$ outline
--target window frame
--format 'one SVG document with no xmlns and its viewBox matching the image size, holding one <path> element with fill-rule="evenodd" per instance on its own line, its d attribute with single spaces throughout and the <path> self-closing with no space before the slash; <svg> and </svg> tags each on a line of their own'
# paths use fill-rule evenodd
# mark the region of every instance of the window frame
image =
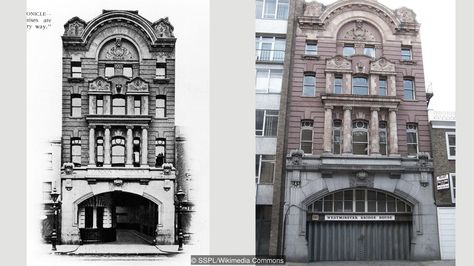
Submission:
<svg viewBox="0 0 474 266">
<path fill-rule="evenodd" d="M 456 143 L 456 132 L 454 131 L 447 131 L 446 133 L 445 131 L 446 140 L 446 144 L 447 156 L 448 160 L 455 160 L 456 158 L 456 144 L 452 145 L 450 145 L 449 140 L 449 136 L 453 135 L 455 139 L 454 140 Z M 454 149 L 454 155 L 451 155 L 451 153 L 450 149 L 452 146 Z"/>
<path fill-rule="evenodd" d="M 111 143 L 111 166 L 120 167 L 121 167 L 125 166 L 126 162 L 126 141 L 124 137 L 120 136 L 116 136 L 112 138 Z M 122 147 L 123 151 L 123 155 L 114 154 L 114 148 L 116 148 L 117 147 Z M 113 161 L 116 158 L 123 158 L 123 163 L 121 162 L 118 163 Z M 122 140 L 120 142 L 116 141 L 118 140 Z"/>
<path fill-rule="evenodd" d="M 166 118 L 167 116 L 167 104 L 166 95 L 157 95 L 155 99 L 155 118 Z M 157 111 L 159 110 L 162 110 L 162 117 L 160 114 L 160 116 L 157 114 L 161 113 Z M 163 106 L 159 106 L 158 103 L 161 102 L 163 103 Z"/>
<path fill-rule="evenodd" d="M 259 125 L 256 124 L 256 130 L 255 128 L 256 134 L 255 132 L 256 136 L 267 137 L 277 137 L 278 129 L 278 124 L 279 110 L 260 109 L 256 109 L 256 123 L 259 121 L 257 115 L 258 117 L 258 113 L 262 113 L 263 112 L 261 129 L 257 129 Z M 269 125 L 270 127 L 270 122 L 268 122 L 268 118 L 273 118 L 273 122 L 276 117 L 276 122 L 275 126 L 271 127 L 271 129 L 268 129 Z M 262 131 L 258 134 L 257 131 Z"/>
<path fill-rule="evenodd" d="M 352 150 L 352 154 L 355 155 L 368 155 L 371 153 L 369 152 L 370 138 L 369 125 L 368 121 L 364 120 L 353 120 L 352 123 L 351 138 Z M 356 133 L 357 132 L 362 132 L 366 134 L 366 142 L 354 142 L 354 133 Z M 366 149 L 365 147 L 366 152 L 365 154 L 359 153 L 355 154 L 354 144 L 366 144 Z M 362 127 L 355 126 L 359 123 L 364 123 Z"/>
<path fill-rule="evenodd" d="M 388 155 L 388 132 L 387 127 L 388 123 L 385 121 L 379 121 L 378 129 L 379 137 L 379 153 L 382 155 Z M 383 144 L 381 141 L 381 133 L 385 134 L 385 141 Z M 385 145 L 385 147 L 383 150 L 383 145 Z M 381 126 L 384 124 L 384 127 Z M 381 151 L 384 150 L 384 152 Z"/>
<path fill-rule="evenodd" d="M 74 78 L 82 78 L 82 62 L 80 61 L 71 61 L 71 77 Z"/>
<path fill-rule="evenodd" d="M 345 45 L 344 43 L 342 54 L 345 57 L 350 57 L 356 54 L 355 45 L 352 43 L 346 43 Z M 350 54 L 346 54 L 347 50 L 347 49 L 351 48 L 352 48 L 351 51 L 354 51 Z"/>
<path fill-rule="evenodd" d="M 403 61 L 411 61 L 413 60 L 412 47 L 408 46 L 402 46 L 401 49 L 401 54 L 400 54 L 402 62 Z M 403 51 L 408 51 L 408 55 L 403 53 L 405 52 Z"/>
<path fill-rule="evenodd" d="M 370 58 L 374 59 L 376 56 L 376 50 L 375 45 L 364 45 L 364 47 L 363 54 L 370 57 Z M 371 49 L 373 53 L 374 54 L 367 54 L 367 50 L 368 52 L 370 48 Z"/>
<path fill-rule="evenodd" d="M 71 110 L 70 108 L 71 114 L 69 115 L 74 118 L 78 118 L 82 117 L 82 98 L 81 94 L 79 94 L 73 93 L 75 94 L 71 94 Z M 76 105 L 74 101 L 78 99 L 79 101 L 79 105 Z"/>
<path fill-rule="evenodd" d="M 388 94 L 388 88 L 387 81 L 387 77 L 383 76 L 381 76 L 380 78 L 379 76 L 378 87 L 378 95 L 381 96 L 387 96 Z M 383 87 L 382 85 L 382 80 L 385 83 Z M 382 90 L 384 90 L 384 93 L 382 93 Z"/>
<path fill-rule="evenodd" d="M 369 81 L 368 77 L 364 76 L 353 76 L 352 79 L 352 94 L 355 95 L 369 95 L 370 89 Z M 361 79 L 365 80 L 366 84 L 366 86 L 359 85 L 355 85 L 355 80 L 357 79 Z M 360 88 L 366 88 L 367 92 L 367 93 L 362 94 L 358 93 L 355 93 L 355 89 L 359 89 Z"/>
<path fill-rule="evenodd" d="M 412 101 L 416 100 L 415 83 L 415 82 L 414 78 L 406 77 L 404 77 L 403 80 L 403 99 L 408 101 Z M 411 82 L 411 88 L 409 89 L 408 90 L 406 86 L 405 88 L 405 82 L 407 81 Z M 411 98 L 406 98 L 406 92 L 409 91 L 410 91 L 412 96 Z"/>
<path fill-rule="evenodd" d="M 127 115 L 127 102 L 126 98 L 122 95 L 117 95 L 113 97 L 112 98 L 112 115 Z M 114 104 L 114 102 L 119 99 L 123 101 L 123 106 Z M 121 112 L 117 112 L 117 110 L 122 110 L 123 107 L 123 113 Z"/>
<path fill-rule="evenodd" d="M 456 203 L 456 173 L 450 173 L 448 174 L 449 176 L 450 187 L 451 201 L 452 203 Z M 454 177 L 454 181 L 453 183 L 453 179 Z"/>
<path fill-rule="evenodd" d="M 343 76 L 340 74 L 335 74 L 334 77 L 334 94 L 343 94 Z M 340 88 L 340 92 L 337 91 L 338 86 Z M 340 83 L 339 85 L 337 81 L 340 81 Z"/>
<path fill-rule="evenodd" d="M 314 120 L 303 120 L 301 121 L 300 136 L 300 151 L 301 149 L 304 153 L 305 154 L 312 154 L 313 152 L 314 125 Z M 311 132 L 311 139 L 309 140 L 303 140 L 303 131 L 306 130 L 307 130 Z M 310 143 L 310 153 L 307 153 L 303 148 L 303 143 Z"/>
<path fill-rule="evenodd" d="M 272 184 L 274 183 L 276 166 L 276 155 L 272 154 L 257 154 L 256 157 L 256 161 L 258 164 L 257 168 L 258 170 L 256 178 L 257 180 L 257 184 Z M 264 163 L 273 164 L 272 178 L 271 182 L 263 182 L 261 181 L 262 171 L 262 167 Z M 270 159 L 268 158 L 264 159 L 264 156 L 272 156 L 273 158 L 274 159 Z"/>
<path fill-rule="evenodd" d="M 104 101 L 103 96 L 96 96 L 96 114 L 99 115 L 103 115 L 104 113 Z M 99 106 L 99 102 L 101 102 L 101 103 Z M 101 110 L 100 112 L 98 111 Z"/>
<path fill-rule="evenodd" d="M 164 138 L 156 138 L 155 141 L 155 167 L 160 168 L 158 167 L 162 167 L 163 164 L 166 163 L 166 139 Z M 158 149 L 160 146 L 163 150 L 162 156 L 164 162 L 158 162 L 158 156 L 162 153 L 158 153 Z M 159 164 L 161 163 L 161 165 Z"/>
<path fill-rule="evenodd" d="M 72 137 L 70 140 L 70 153 L 71 163 L 75 164 L 74 165 L 74 166 L 79 167 L 82 165 L 82 145 L 81 138 L 79 137 Z M 74 147 L 79 147 L 78 154 L 76 154 Z M 76 159 L 78 160 L 76 163 Z"/>
<path fill-rule="evenodd" d="M 256 18 L 259 19 L 265 19 L 282 20 L 286 20 L 288 19 L 289 11 L 289 1 L 287 0 L 274 0 L 275 4 L 274 11 L 267 14 L 266 11 L 266 4 L 268 0 L 256 0 Z M 283 17 L 278 15 L 280 10 L 285 3 L 282 4 L 281 2 L 286 2 L 286 13 Z M 259 3 L 261 3 L 261 7 L 258 6 Z"/>
<path fill-rule="evenodd" d="M 167 67 L 166 63 L 161 62 L 157 62 L 156 64 L 155 73 L 155 78 L 158 79 L 166 79 L 167 77 Z M 159 70 L 163 70 L 163 74 L 159 74 Z"/>
<path fill-rule="evenodd" d="M 123 76 L 130 78 L 133 78 L 133 65 L 125 64 L 122 69 Z M 126 75 L 125 71 L 126 73 L 125 69 L 130 69 L 130 75 Z"/>
<path fill-rule="evenodd" d="M 115 76 L 115 65 L 113 64 L 105 64 L 104 71 L 104 76 L 107 78 Z M 110 71 L 111 68 L 112 72 L 113 73 L 108 73 L 108 69 Z"/>
<path fill-rule="evenodd" d="M 100 136 L 96 138 L 96 166 L 100 167 L 103 166 L 104 162 L 105 155 L 104 142 L 104 138 L 101 136 Z M 100 154 L 99 151 L 99 150 L 101 150 Z"/>
<path fill-rule="evenodd" d="M 419 124 L 413 123 L 407 123 L 406 126 L 406 136 L 407 152 L 407 156 L 411 157 L 415 157 L 417 156 L 419 152 L 418 125 Z M 408 134 L 410 133 L 415 133 L 415 137 L 416 141 L 415 143 L 409 143 L 408 140 Z M 409 151 L 409 145 L 416 145 L 416 154 L 410 154 Z M 411 127 L 413 128 L 410 128 Z"/>
<path fill-rule="evenodd" d="M 304 73 L 303 79 L 302 96 L 303 97 L 315 97 L 316 95 L 316 73 L 311 73 L 307 72 L 309 73 Z M 308 84 L 307 82 L 307 78 L 311 78 L 309 77 L 313 78 L 313 80 L 312 84 Z M 305 94 L 305 92 L 309 89 L 311 89 L 312 94 L 310 95 Z"/>
<path fill-rule="evenodd" d="M 332 153 L 335 154 L 342 154 L 342 120 L 338 119 L 334 119 L 333 121 L 332 140 Z M 337 143 L 336 140 L 336 130 L 340 131 L 339 132 L 339 140 Z M 339 147 L 339 149 L 337 153 L 336 151 L 336 142 Z M 337 126 L 336 127 L 336 122 L 340 124 Z"/>
<path fill-rule="evenodd" d="M 285 57 L 286 43 L 286 38 L 280 38 L 275 36 L 271 37 L 259 35 L 260 36 L 256 36 L 256 49 L 257 61 L 274 62 L 284 62 Z M 270 49 L 263 49 L 262 46 L 270 44 Z M 282 45 L 282 49 L 276 49 L 278 45 Z"/>
<path fill-rule="evenodd" d="M 256 89 L 256 93 L 266 93 L 268 94 L 273 93 L 277 93 L 277 94 L 281 93 L 282 84 L 283 78 L 283 69 L 265 68 L 257 68 L 256 71 L 256 83 L 255 87 Z M 274 89 L 272 85 L 274 81 L 279 83 L 279 84 L 278 88 Z M 266 83 L 265 88 L 262 88 L 258 85 L 264 83 Z M 264 73 L 266 77 L 263 77 L 263 76 L 259 78 L 259 73 Z M 279 77 L 275 78 L 280 72 L 281 74 Z M 279 81 L 276 79 L 279 78 Z M 261 80 L 261 82 L 258 81 Z"/>
<path fill-rule="evenodd" d="M 310 41 L 306 41 L 305 46 L 305 51 L 304 55 L 307 56 L 317 56 L 318 54 L 318 43 L 317 41 L 313 41 L 309 40 Z M 314 46 L 314 49 L 310 49 L 309 50 L 310 46 Z"/>
<path fill-rule="evenodd" d="M 142 105 L 141 96 L 135 96 L 134 99 L 134 115 L 141 115 L 142 107 Z"/>
</svg>

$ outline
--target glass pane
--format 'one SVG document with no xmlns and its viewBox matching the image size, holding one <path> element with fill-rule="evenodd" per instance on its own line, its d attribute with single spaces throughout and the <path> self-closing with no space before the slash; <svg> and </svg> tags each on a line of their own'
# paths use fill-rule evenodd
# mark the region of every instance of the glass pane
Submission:
<svg viewBox="0 0 474 266">
<path fill-rule="evenodd" d="M 273 18 L 275 17 L 276 5 L 276 0 L 267 0 L 265 1 L 264 14 L 264 18 Z"/>
<path fill-rule="evenodd" d="M 344 191 L 344 200 L 351 200 L 352 202 L 353 198 L 353 190 L 346 190 L 348 191 Z"/>
<path fill-rule="evenodd" d="M 332 201 L 334 199 L 334 195 L 333 194 L 329 194 L 331 195 L 328 195 L 324 197 L 324 201 Z"/>
<path fill-rule="evenodd" d="M 387 145 L 385 144 L 380 144 L 379 146 L 379 150 L 381 155 L 387 155 Z"/>
<path fill-rule="evenodd" d="M 397 199 L 397 212 L 403 212 L 407 211 L 405 209 L 405 203 L 400 200 Z"/>
<path fill-rule="evenodd" d="M 312 154 L 312 143 L 310 142 L 302 142 L 301 144 L 301 148 L 304 152 L 306 154 Z"/>
<path fill-rule="evenodd" d="M 395 209 L 395 201 L 387 201 L 387 212 L 393 212 L 397 211 Z"/>
<path fill-rule="evenodd" d="M 351 56 L 355 54 L 355 50 L 354 47 L 350 46 L 345 46 L 343 49 L 343 56 Z"/>
<path fill-rule="evenodd" d="M 322 201 L 316 201 L 314 205 L 314 211 L 317 212 L 321 212 L 322 210 Z"/>
<path fill-rule="evenodd" d="M 72 98 L 72 106 L 77 106 L 75 107 L 80 106 L 81 106 L 81 98 L 76 96 Z"/>
<path fill-rule="evenodd" d="M 259 92 L 267 92 L 268 88 L 268 84 L 269 84 L 268 80 L 269 70 L 265 69 L 257 69 L 256 78 L 256 90 Z"/>
<path fill-rule="evenodd" d="M 72 110 L 72 114 L 70 114 L 74 117 L 80 117 L 81 115 L 81 108 L 79 107 L 73 107 Z"/>
<path fill-rule="evenodd" d="M 376 212 L 376 201 L 370 200 L 372 201 L 368 201 L 368 212 Z"/>
<path fill-rule="evenodd" d="M 315 94 L 315 90 L 314 86 L 310 85 L 306 86 L 304 86 L 303 89 L 303 96 L 314 96 Z"/>
<path fill-rule="evenodd" d="M 407 146 L 408 150 L 409 151 L 407 151 L 409 155 L 416 155 L 418 151 L 417 150 L 417 145 L 415 144 L 408 144 Z"/>
<path fill-rule="evenodd" d="M 256 135 L 262 135 L 263 131 L 263 126 L 264 114 L 264 110 L 256 110 Z"/>
<path fill-rule="evenodd" d="M 265 130 L 264 135 L 267 136 L 276 136 L 277 134 L 278 117 L 276 116 L 267 116 L 265 120 Z"/>
<path fill-rule="evenodd" d="M 271 70 L 270 74 L 269 91 L 269 92 L 278 93 L 281 91 L 282 81 L 283 70 Z"/>
<path fill-rule="evenodd" d="M 377 192 L 368 190 L 367 193 L 367 199 L 370 200 L 376 200 L 376 193 Z"/>
<path fill-rule="evenodd" d="M 449 148 L 450 156 L 455 156 L 456 154 L 456 148 L 455 147 L 451 147 Z"/>
<path fill-rule="evenodd" d="M 315 82 L 315 76 L 309 75 L 305 75 L 304 78 L 304 85 L 307 85 L 314 86 Z"/>
<path fill-rule="evenodd" d="M 367 132 L 361 131 L 354 131 L 353 134 L 353 142 L 361 142 L 365 143 L 368 142 L 368 136 Z"/>
<path fill-rule="evenodd" d="M 110 77 L 114 75 L 114 67 L 106 67 L 105 70 L 105 75 L 106 77 Z"/>
<path fill-rule="evenodd" d="M 260 159 L 260 155 L 256 155 L 256 167 L 255 171 L 256 169 L 255 175 L 257 176 L 259 175 Z"/>
<path fill-rule="evenodd" d="M 416 133 L 414 132 L 407 132 L 407 143 L 417 143 Z"/>
<path fill-rule="evenodd" d="M 159 118 L 164 118 L 165 116 L 165 109 L 163 108 L 160 108 L 156 109 L 156 117 Z"/>
<path fill-rule="evenodd" d="M 356 212 L 365 212 L 365 201 L 356 201 Z"/>
<path fill-rule="evenodd" d="M 334 194 L 334 200 L 343 200 L 343 192 L 338 192 Z"/>
<path fill-rule="evenodd" d="M 353 201 L 346 201 L 345 199 L 344 204 L 344 212 L 353 212 Z"/>
<path fill-rule="evenodd" d="M 274 170 L 275 164 L 274 162 L 266 162 L 262 161 L 261 164 L 260 183 L 272 183 L 273 181 Z"/>
<path fill-rule="evenodd" d="M 363 143 L 354 143 L 353 146 L 353 154 L 360 155 L 366 155 L 368 150 L 368 145 Z"/>
<path fill-rule="evenodd" d="M 448 135 L 448 139 L 450 147 L 452 145 L 456 145 L 456 141 L 454 140 L 456 140 L 455 135 Z"/>
<path fill-rule="evenodd" d="M 257 0 L 256 3 L 256 18 L 263 18 L 262 12 L 263 10 L 263 0 Z"/>
<path fill-rule="evenodd" d="M 343 212 L 343 202 L 341 201 L 334 201 L 334 212 Z"/>
<path fill-rule="evenodd" d="M 159 78 L 165 78 L 166 76 L 166 69 L 164 68 L 159 67 L 161 68 L 156 68 L 156 77 Z"/>
<path fill-rule="evenodd" d="M 123 70 L 123 75 L 130 78 L 132 77 L 132 67 L 124 67 Z"/>
<path fill-rule="evenodd" d="M 304 141 L 312 141 L 312 130 L 304 129 L 302 131 L 302 135 L 301 139 Z"/>
<path fill-rule="evenodd" d="M 356 190 L 356 200 L 365 200 L 365 191 L 363 190 Z"/>
<path fill-rule="evenodd" d="M 288 9 L 289 3 L 288 5 L 288 0 L 279 0 L 278 7 L 277 15 L 277 19 L 287 19 L 288 15 Z"/>
<path fill-rule="evenodd" d="M 333 201 L 326 201 L 325 199 L 324 204 L 324 212 L 331 212 L 333 211 L 332 207 Z"/>
<path fill-rule="evenodd" d="M 307 43 L 305 49 L 305 54 L 308 55 L 316 55 L 317 53 L 317 44 L 313 43 Z"/>
<path fill-rule="evenodd" d="M 404 99 L 408 100 L 412 100 L 414 99 L 414 95 L 412 90 L 404 90 Z"/>
</svg>

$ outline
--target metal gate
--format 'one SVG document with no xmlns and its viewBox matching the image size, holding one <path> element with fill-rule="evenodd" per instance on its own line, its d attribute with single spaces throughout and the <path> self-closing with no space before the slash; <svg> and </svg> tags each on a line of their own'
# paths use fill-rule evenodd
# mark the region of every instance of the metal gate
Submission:
<svg viewBox="0 0 474 266">
<path fill-rule="evenodd" d="M 337 222 L 308 222 L 309 257 L 311 261 L 360 260 L 405 260 L 409 259 L 410 253 L 410 242 L 411 222 L 373 222 L 359 221 L 355 222 L 339 221 Z"/>
</svg>

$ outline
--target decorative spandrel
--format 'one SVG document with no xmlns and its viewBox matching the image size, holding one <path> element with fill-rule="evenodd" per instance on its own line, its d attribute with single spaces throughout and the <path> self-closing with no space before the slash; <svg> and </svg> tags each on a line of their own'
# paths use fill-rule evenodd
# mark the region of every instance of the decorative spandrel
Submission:
<svg viewBox="0 0 474 266">
<path fill-rule="evenodd" d="M 100 91 L 104 92 L 105 91 L 109 92 L 111 89 L 111 84 L 109 81 L 102 77 L 97 77 L 96 79 L 92 80 L 89 84 L 89 91 Z"/>
<path fill-rule="evenodd" d="M 138 52 L 134 45 L 127 40 L 118 37 L 104 45 L 101 50 L 99 54 L 99 60 L 128 60 L 128 61 L 132 60 L 134 61 L 139 59 Z"/>
<path fill-rule="evenodd" d="M 368 23 L 359 19 L 349 23 L 342 27 L 338 35 L 338 40 L 346 40 L 358 42 L 381 42 L 381 38 L 379 32 L 375 27 Z"/>
<path fill-rule="evenodd" d="M 373 72 L 379 72 L 394 73 L 395 71 L 395 65 L 385 58 L 382 57 L 374 62 L 373 61 L 370 65 L 370 71 Z"/>
<path fill-rule="evenodd" d="M 343 57 L 343 56 L 338 55 L 334 57 L 327 60 L 326 63 L 326 70 L 346 70 L 351 71 L 351 61 Z"/>
<path fill-rule="evenodd" d="M 127 84 L 127 92 L 148 92 L 149 90 L 149 86 L 147 82 L 141 78 L 140 77 L 136 77 L 129 82 Z"/>
</svg>

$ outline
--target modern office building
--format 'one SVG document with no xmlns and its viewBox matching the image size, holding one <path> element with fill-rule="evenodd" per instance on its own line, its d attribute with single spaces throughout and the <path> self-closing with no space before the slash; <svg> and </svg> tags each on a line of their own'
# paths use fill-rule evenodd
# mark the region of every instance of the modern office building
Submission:
<svg viewBox="0 0 474 266">
<path fill-rule="evenodd" d="M 439 240 L 441 259 L 455 259 L 455 240 L 456 192 L 456 127 L 455 114 L 452 112 L 429 111 L 429 115 L 431 139 L 431 145 L 434 169 L 433 173 L 433 177 L 435 201 L 437 207 L 438 219 Z"/>
<path fill-rule="evenodd" d="M 289 261 L 363 260 L 419 260 L 440 259 L 437 221 L 437 209 L 433 199 L 433 162 L 431 158 L 430 126 L 428 120 L 427 104 L 431 95 L 425 89 L 420 26 L 413 11 L 405 7 L 391 9 L 375 0 L 340 0 L 329 5 L 296 0 L 293 34 L 286 38 L 295 38 L 291 53 L 290 81 L 287 117 L 287 154 L 281 236 L 278 253 L 286 255 Z"/>
<path fill-rule="evenodd" d="M 175 38 L 173 34 L 173 27 L 166 17 L 152 22 L 139 15 L 138 11 L 104 10 L 99 16 L 87 22 L 77 17 L 72 18 L 64 26 L 63 45 L 62 118 L 62 171 L 52 185 L 61 195 L 60 234 L 62 243 L 99 242 L 114 241 L 121 229 L 133 230 L 162 244 L 175 244 L 176 228 L 175 194 L 177 189 L 175 170 Z"/>
</svg>

